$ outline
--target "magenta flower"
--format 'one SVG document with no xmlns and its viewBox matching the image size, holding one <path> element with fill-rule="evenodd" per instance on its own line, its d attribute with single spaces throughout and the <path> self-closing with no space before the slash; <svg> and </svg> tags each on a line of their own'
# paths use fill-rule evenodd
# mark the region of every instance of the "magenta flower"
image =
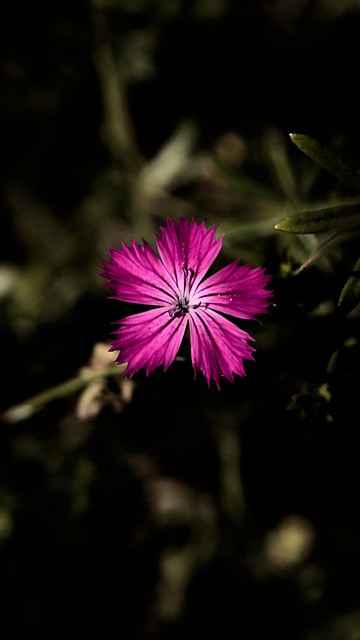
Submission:
<svg viewBox="0 0 360 640">
<path fill-rule="evenodd" d="M 214 380 L 219 390 L 221 376 L 234 383 L 233 373 L 245 376 L 243 360 L 252 360 L 255 349 L 247 343 L 254 339 L 222 314 L 252 320 L 256 314 L 266 313 L 272 293 L 264 288 L 272 277 L 265 275 L 263 268 L 254 268 L 250 265 L 239 266 L 239 259 L 204 279 L 205 275 L 219 253 L 224 238 L 215 239 L 216 228 L 206 229 L 204 221 L 201 225 L 182 216 L 177 223 L 168 218 L 165 227 L 161 227 L 162 237 L 155 236 L 159 257 L 145 240 L 141 246 L 132 240 L 130 248 L 123 243 L 121 250 L 109 250 L 110 264 L 102 262 L 103 272 L 101 276 L 107 279 L 106 287 L 112 290 L 116 299 L 127 302 L 149 305 L 153 308 L 124 318 L 116 323 L 120 325 L 114 334 L 111 351 L 120 350 L 116 360 L 119 364 L 127 363 L 125 374 L 131 376 L 141 368 L 145 368 L 146 375 L 161 365 L 165 372 L 177 355 L 187 327 L 189 328 L 192 365 L 195 373 L 202 371 L 208 384 Z"/>
</svg>

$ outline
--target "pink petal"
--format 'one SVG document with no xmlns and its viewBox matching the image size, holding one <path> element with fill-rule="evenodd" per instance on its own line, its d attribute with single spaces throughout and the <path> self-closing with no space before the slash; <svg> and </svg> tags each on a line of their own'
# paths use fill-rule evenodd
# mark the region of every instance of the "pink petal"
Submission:
<svg viewBox="0 0 360 640">
<path fill-rule="evenodd" d="M 147 375 L 162 364 L 164 372 L 174 360 L 178 351 L 186 329 L 188 316 L 171 317 L 168 310 L 163 308 L 157 308 L 129 316 L 119 321 L 120 327 L 114 333 L 117 337 L 112 340 L 112 350 L 121 350 L 117 359 L 118 364 L 127 362 L 128 364 L 125 374 L 131 376 L 141 368 L 145 368 Z"/>
<path fill-rule="evenodd" d="M 271 277 L 265 274 L 263 268 L 259 267 L 254 268 L 250 265 L 239 266 L 239 259 L 229 265 L 223 268 L 202 282 L 198 287 L 196 293 L 196 299 L 201 300 L 201 305 L 205 304 L 209 304 L 211 309 L 240 318 L 247 319 L 253 319 L 255 314 L 266 313 L 266 308 L 269 304 L 269 299 L 272 295 L 271 291 L 264 288 L 271 279 Z"/>
<path fill-rule="evenodd" d="M 185 281 L 188 274 L 191 278 L 191 284 L 194 288 L 201 280 L 219 253 L 222 245 L 222 238 L 215 240 L 216 228 L 206 229 L 204 222 L 199 225 L 193 220 L 189 223 L 188 219 L 181 217 L 177 223 L 168 217 L 166 227 L 161 227 L 162 237 L 155 237 L 160 257 L 166 269 L 180 290 L 184 292 Z"/>
<path fill-rule="evenodd" d="M 134 303 L 154 305 L 172 304 L 176 297 L 176 292 L 174 284 L 159 258 L 147 242 L 142 246 L 133 241 L 130 248 L 122 243 L 122 250 L 112 250 L 108 253 L 112 263 L 102 263 L 103 271 L 102 277 L 107 279 L 106 286 L 114 291 L 115 297 L 122 301 Z"/>
<path fill-rule="evenodd" d="M 243 360 L 253 360 L 252 354 L 254 350 L 247 342 L 254 339 L 227 319 L 212 310 L 199 308 L 190 314 L 189 320 L 192 364 L 195 372 L 202 371 L 209 386 L 212 378 L 220 390 L 220 378 L 224 377 L 234 383 L 233 372 L 243 377 L 245 374 Z"/>
</svg>

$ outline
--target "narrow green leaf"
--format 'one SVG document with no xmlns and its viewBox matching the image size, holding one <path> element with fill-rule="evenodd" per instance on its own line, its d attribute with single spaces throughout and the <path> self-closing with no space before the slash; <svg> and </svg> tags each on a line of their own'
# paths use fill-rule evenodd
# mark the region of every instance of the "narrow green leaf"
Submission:
<svg viewBox="0 0 360 640">
<path fill-rule="evenodd" d="M 360 224 L 360 202 L 353 204 L 347 204 L 316 210 L 297 213 L 286 217 L 281 220 L 275 225 L 275 229 L 283 232 L 300 234 L 317 233 L 339 228 L 346 228 L 355 227 Z"/>
<path fill-rule="evenodd" d="M 343 313 L 347 314 L 355 308 L 360 302 L 360 257 L 359 257 L 351 275 L 348 279 L 346 283 L 341 292 L 339 300 L 338 305 L 340 309 Z"/>
<path fill-rule="evenodd" d="M 323 168 L 330 173 L 340 181 L 356 191 L 360 191 L 360 173 L 346 161 L 325 145 L 312 138 L 302 134 L 292 133 L 290 135 L 291 141 L 304 153 Z"/>
</svg>

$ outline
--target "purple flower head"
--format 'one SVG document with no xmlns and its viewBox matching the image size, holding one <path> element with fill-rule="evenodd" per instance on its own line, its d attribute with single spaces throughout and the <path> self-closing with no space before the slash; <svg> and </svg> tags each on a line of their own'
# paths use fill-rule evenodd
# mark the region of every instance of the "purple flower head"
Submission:
<svg viewBox="0 0 360 640">
<path fill-rule="evenodd" d="M 203 278 L 221 250 L 223 238 L 215 239 L 216 227 L 207 230 L 204 221 L 200 225 L 182 216 L 177 223 L 168 218 L 165 227 L 161 227 L 162 237 L 155 236 L 158 256 L 145 240 L 141 246 L 132 239 L 130 248 L 123 243 L 120 250 L 109 250 L 110 263 L 102 262 L 103 276 L 107 281 L 106 287 L 114 292 L 113 297 L 121 301 L 146 305 L 153 308 L 124 318 L 116 323 L 120 326 L 114 333 L 111 350 L 120 350 L 117 359 L 118 364 L 127 363 L 125 374 L 131 376 L 141 368 L 145 368 L 147 375 L 159 366 L 166 370 L 176 357 L 187 328 L 189 329 L 192 365 L 195 373 L 202 372 L 209 385 L 213 379 L 220 390 L 220 378 L 224 377 L 234 383 L 233 373 L 245 376 L 243 360 L 253 360 L 254 348 L 247 343 L 254 339 L 222 314 L 250 320 L 257 314 L 266 313 L 272 291 L 264 289 L 271 277 L 265 274 L 263 268 L 254 268 L 250 265 L 239 266 L 239 258 L 207 278 Z"/>
</svg>

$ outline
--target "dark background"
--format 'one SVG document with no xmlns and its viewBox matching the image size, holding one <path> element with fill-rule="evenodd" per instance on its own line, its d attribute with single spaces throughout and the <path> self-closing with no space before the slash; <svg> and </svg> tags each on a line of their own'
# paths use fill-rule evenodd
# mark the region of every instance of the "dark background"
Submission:
<svg viewBox="0 0 360 640">
<path fill-rule="evenodd" d="M 240 255 L 273 275 L 274 305 L 269 315 L 244 327 L 256 338 L 256 360 L 246 365 L 247 377 L 209 389 L 200 374 L 194 382 L 191 363 L 176 360 L 166 373 L 135 374 L 131 400 L 120 407 L 109 402 L 93 415 L 81 420 L 77 412 L 79 393 L 64 395 L 23 420 L 2 420 L 0 434 L 0 619 L 2 640 L 31 636 L 45 639 L 95 634 L 102 638 L 170 640 L 196 636 L 322 640 L 352 640 L 360 636 L 359 451 L 359 318 L 356 311 L 345 316 L 336 309 L 339 295 L 358 255 L 357 237 L 331 251 L 301 276 L 288 275 L 317 247 L 317 237 L 284 235 L 274 230 L 275 219 L 324 201 L 329 205 L 355 195 L 318 168 L 289 141 L 290 131 L 313 136 L 360 167 L 360 101 L 357 84 L 360 53 L 360 8 L 358 2 L 305 1 L 157 0 L 8 2 L 1 16 L 1 148 L 0 323 L 2 360 L 1 411 L 76 375 L 89 361 L 95 342 L 108 342 L 113 322 L 129 312 L 129 307 L 108 298 L 97 275 L 109 249 L 132 237 L 149 239 L 166 218 L 187 214 L 216 225 L 226 235 L 219 266 Z M 154 160 L 176 134 L 178 142 L 170 162 L 180 161 L 172 179 L 166 178 L 167 161 L 154 168 Z M 119 394 L 118 383 L 110 378 L 108 392 Z"/>
</svg>

